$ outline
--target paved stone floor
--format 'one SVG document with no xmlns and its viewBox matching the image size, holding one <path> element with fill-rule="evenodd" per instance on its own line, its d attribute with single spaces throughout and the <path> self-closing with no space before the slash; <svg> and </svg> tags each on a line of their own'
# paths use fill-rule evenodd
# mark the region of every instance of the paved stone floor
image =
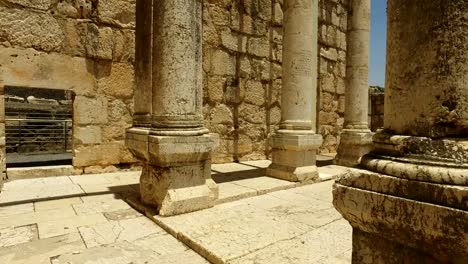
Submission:
<svg viewBox="0 0 468 264">
<path fill-rule="evenodd" d="M 311 185 L 302 186 L 262 176 L 268 161 L 259 161 L 240 164 L 213 165 L 213 176 L 220 186 L 221 203 L 210 209 L 178 216 L 165 218 L 151 215 L 144 216 L 129 206 L 124 200 L 137 194 L 139 172 L 123 172 L 82 176 L 67 176 L 19 180 L 7 182 L 0 196 L 0 263 L 19 264 L 100 263 L 124 264 L 133 263 L 334 263 L 350 263 L 351 245 L 351 228 L 334 209 L 331 203 L 332 195 L 331 191 L 333 180 L 327 180 L 344 169 L 333 165 L 320 168 L 321 178 L 326 181 Z"/>
</svg>

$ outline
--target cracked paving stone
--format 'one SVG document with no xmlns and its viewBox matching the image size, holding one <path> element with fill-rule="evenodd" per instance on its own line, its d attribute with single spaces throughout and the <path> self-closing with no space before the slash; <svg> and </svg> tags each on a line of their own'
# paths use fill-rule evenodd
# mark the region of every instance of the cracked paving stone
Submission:
<svg viewBox="0 0 468 264">
<path fill-rule="evenodd" d="M 57 256 L 51 259 L 51 264 L 121 264 L 148 264 L 152 263 L 163 264 L 208 264 L 208 262 L 191 250 L 176 254 L 162 255 L 158 254 L 151 250 L 147 250 L 128 242 L 124 241 L 107 245 L 96 247 L 75 253 L 70 253 Z M 153 246 L 157 247 L 157 244 Z"/>
<path fill-rule="evenodd" d="M 77 252 L 86 248 L 79 234 L 77 233 L 73 233 L 46 239 L 37 240 L 13 246 L 2 248 L 0 248 L 0 263 L 11 264 L 50 264 L 50 259 L 51 257 L 71 252 Z"/>
<path fill-rule="evenodd" d="M 145 217 L 137 217 L 139 218 L 125 219 L 126 220 L 108 222 L 91 226 L 82 227 L 78 228 L 81 235 L 85 243 L 88 248 L 109 244 L 121 241 L 127 241 L 131 242 L 141 238 L 147 237 L 154 234 L 161 234 L 166 233 L 165 231 L 150 220 Z"/>
<path fill-rule="evenodd" d="M 9 227 L 0 229 L 0 247 L 6 247 L 24 243 L 39 239 L 38 238 L 38 232 L 36 224 L 23 226 L 15 227 Z"/>
<path fill-rule="evenodd" d="M 184 243 L 190 243 L 195 246 L 195 251 L 205 250 L 218 261 L 223 261 L 244 255 L 264 247 L 281 240 L 289 239 L 304 233 L 312 229 L 310 226 L 300 223 L 290 221 L 279 215 L 270 212 L 264 211 L 248 205 L 241 205 L 225 209 L 215 208 L 204 210 L 205 214 L 200 214 L 200 217 L 191 214 L 168 218 L 158 217 L 157 219 L 165 225 L 183 234 L 182 239 Z M 195 218 L 197 222 L 196 224 L 186 225 L 182 230 L 179 225 L 174 225 L 172 220 L 176 218 L 183 221 Z M 215 216 L 206 213 L 211 210 Z M 210 217 L 202 217 L 208 215 Z"/>
<path fill-rule="evenodd" d="M 295 263 L 328 263 L 330 264 L 351 263 L 351 253 L 352 243 L 351 239 L 352 227 L 344 220 L 339 220 L 327 225 L 322 228 L 316 229 L 291 239 L 279 241 L 268 246 L 246 255 L 228 260 L 227 262 L 231 264 L 272 264 Z"/>
</svg>

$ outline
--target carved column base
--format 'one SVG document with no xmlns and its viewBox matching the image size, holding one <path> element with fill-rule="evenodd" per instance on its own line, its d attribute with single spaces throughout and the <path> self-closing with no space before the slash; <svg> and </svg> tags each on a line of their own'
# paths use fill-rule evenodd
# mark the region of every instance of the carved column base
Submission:
<svg viewBox="0 0 468 264">
<path fill-rule="evenodd" d="M 433 139 L 428 138 L 392 135 L 378 133 L 374 138 L 375 150 L 361 159 L 361 166 L 366 169 L 350 169 L 338 177 L 333 189 L 334 206 L 353 227 L 353 263 L 468 263 L 468 204 L 465 198 L 468 197 L 468 165 L 466 165 L 466 139 Z"/>
<path fill-rule="evenodd" d="M 218 137 L 214 134 L 208 134 L 197 136 L 161 136 L 151 135 L 151 129 L 132 128 L 127 131 L 127 144 L 132 152 L 145 163 L 140 180 L 140 191 L 142 202 L 158 209 L 159 215 L 168 216 L 186 213 L 212 207 L 218 198 L 218 187 L 211 177 L 211 153 L 218 143 Z"/>
<path fill-rule="evenodd" d="M 372 149 L 372 139 L 373 133 L 369 130 L 352 130 L 344 129 L 340 136 L 340 142 L 335 159 L 335 164 L 343 166 L 352 167 L 359 165 L 360 159 L 364 155 L 369 153 Z"/>
<path fill-rule="evenodd" d="M 322 143 L 322 139 L 321 135 L 312 133 L 310 134 L 304 134 L 282 133 L 280 129 L 276 134 L 272 136 L 270 143 L 272 147 L 272 164 L 267 169 L 266 174 L 269 176 L 294 182 L 310 183 L 318 180 L 318 173 L 316 165 L 316 156 L 317 150 Z"/>
</svg>

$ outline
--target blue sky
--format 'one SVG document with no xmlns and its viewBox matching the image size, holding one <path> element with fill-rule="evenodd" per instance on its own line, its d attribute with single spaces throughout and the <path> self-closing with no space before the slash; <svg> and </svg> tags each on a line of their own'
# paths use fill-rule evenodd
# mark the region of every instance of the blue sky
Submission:
<svg viewBox="0 0 468 264">
<path fill-rule="evenodd" d="M 385 82 L 386 37 L 386 0 L 371 0 L 371 19 L 370 62 L 370 68 L 369 85 L 375 85 L 384 86 Z"/>
</svg>

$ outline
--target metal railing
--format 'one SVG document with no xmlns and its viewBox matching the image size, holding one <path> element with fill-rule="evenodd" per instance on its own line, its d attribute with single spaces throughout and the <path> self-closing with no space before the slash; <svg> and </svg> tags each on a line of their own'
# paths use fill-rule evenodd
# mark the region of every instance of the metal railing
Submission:
<svg viewBox="0 0 468 264">
<path fill-rule="evenodd" d="M 7 153 L 61 153 L 71 151 L 72 120 L 66 114 L 58 118 L 60 119 L 46 119 L 45 116 L 37 116 L 28 114 L 27 118 L 11 118 L 11 113 L 7 113 L 7 118 L 5 119 L 6 143 Z"/>
</svg>

